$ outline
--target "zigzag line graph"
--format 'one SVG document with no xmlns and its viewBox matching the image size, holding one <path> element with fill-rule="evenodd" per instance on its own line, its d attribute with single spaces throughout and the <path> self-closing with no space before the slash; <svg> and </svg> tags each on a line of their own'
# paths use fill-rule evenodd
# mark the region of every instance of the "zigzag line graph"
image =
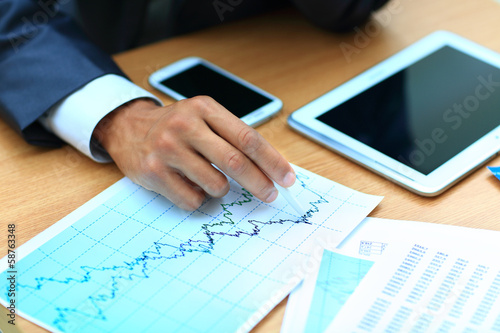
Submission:
<svg viewBox="0 0 500 333">
<path fill-rule="evenodd" d="M 231 181 L 231 194 L 223 199 L 209 199 L 194 214 L 173 209 L 173 205 L 156 194 L 140 189 L 129 181 L 111 187 L 103 199 L 69 220 L 62 231 L 33 246 L 33 250 L 19 261 L 20 276 L 18 280 L 20 313 L 48 329 L 66 332 L 101 332 L 120 331 L 175 332 L 234 331 L 246 324 L 277 290 L 294 288 L 287 281 L 295 266 L 307 257 L 313 240 L 319 235 L 334 235 L 339 243 L 378 203 L 380 199 L 356 192 L 297 167 L 298 185 L 296 194 L 308 211 L 300 217 L 284 201 L 267 204 L 258 201 L 247 191 Z M 147 324 L 134 318 L 148 317 Z M 6 302 L 7 296 L 2 294 L 0 300 Z"/>
<path fill-rule="evenodd" d="M 250 203 L 255 199 L 247 190 L 241 189 L 242 198 L 228 204 L 221 204 L 222 212 L 222 217 L 218 222 L 202 224 L 201 231 L 204 239 L 189 239 L 178 246 L 159 242 L 153 244 L 154 250 L 146 251 L 132 261 L 117 265 L 106 267 L 95 267 L 83 266 L 79 268 L 84 272 L 83 278 L 67 278 L 63 280 L 47 277 L 36 277 L 36 285 L 20 284 L 18 287 L 39 291 L 48 283 L 55 283 L 64 285 L 75 284 L 84 284 L 92 280 L 92 273 L 99 271 L 111 271 L 119 273 L 112 277 L 108 289 L 97 295 L 87 297 L 94 311 L 84 313 L 73 308 L 56 307 L 57 315 L 52 324 L 61 331 L 65 330 L 64 324 L 69 322 L 71 314 L 77 313 L 78 315 L 97 320 L 107 320 L 102 304 L 113 300 L 119 292 L 120 280 L 149 279 L 148 266 L 149 261 L 166 259 L 171 260 L 183 257 L 192 252 L 201 252 L 210 253 L 214 248 L 216 241 L 216 236 L 225 237 L 238 237 L 246 236 L 251 237 L 259 235 L 263 226 L 272 224 L 299 223 L 310 224 L 309 220 L 319 209 L 318 204 L 329 203 L 322 196 L 307 188 L 303 180 L 308 177 L 300 174 L 298 179 L 304 189 L 319 196 L 317 200 L 309 203 L 310 207 L 305 215 L 294 219 L 280 219 L 273 221 L 246 220 L 252 227 L 251 231 L 237 230 L 231 233 L 216 230 L 227 225 L 234 226 L 238 223 L 232 219 L 233 213 L 231 209 Z M 167 256 L 162 255 L 162 248 L 174 248 L 173 254 Z"/>
</svg>

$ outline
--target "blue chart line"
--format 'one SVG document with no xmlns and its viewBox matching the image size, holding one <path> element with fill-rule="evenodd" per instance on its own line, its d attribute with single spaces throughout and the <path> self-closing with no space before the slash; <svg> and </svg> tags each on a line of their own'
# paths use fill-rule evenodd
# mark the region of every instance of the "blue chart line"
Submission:
<svg viewBox="0 0 500 333">
<path fill-rule="evenodd" d="M 33 320 L 50 328 L 67 332 L 140 332 L 175 332 L 234 331 L 248 320 L 268 299 L 272 292 L 284 288 L 287 281 L 282 278 L 298 260 L 306 257 L 308 242 L 318 232 L 342 232 L 333 228 L 330 220 L 336 212 L 352 208 L 359 212 L 362 205 L 350 201 L 354 195 L 363 195 L 345 188 L 334 196 L 330 192 L 340 185 L 310 177 L 304 172 L 299 173 L 301 188 L 300 198 L 309 203 L 307 214 L 299 218 L 285 202 L 265 204 L 254 198 L 250 193 L 231 182 L 231 194 L 224 199 L 208 199 L 201 208 L 194 212 L 181 211 L 157 194 L 147 191 L 128 181 L 107 200 L 89 211 L 71 225 L 19 261 L 19 310 Z M 379 201 L 375 200 L 359 217 L 360 221 Z"/>
<path fill-rule="evenodd" d="M 223 219 L 219 222 L 202 224 L 202 236 L 206 237 L 206 240 L 194 240 L 190 239 L 177 247 L 172 245 L 158 242 L 154 242 L 154 251 L 144 251 L 141 256 L 130 262 L 125 262 L 122 266 L 99 267 L 92 267 L 84 266 L 80 267 L 85 273 L 83 279 L 68 278 L 64 280 L 58 280 L 53 278 L 39 277 L 35 278 L 37 286 L 20 285 L 21 288 L 30 288 L 36 290 L 40 290 L 45 283 L 50 282 L 63 284 L 78 283 L 82 284 L 91 281 L 91 272 L 100 271 L 111 271 L 119 273 L 111 277 L 111 289 L 105 294 L 99 294 L 96 296 L 89 296 L 90 303 L 95 310 L 95 315 L 88 313 L 78 313 L 95 319 L 106 320 L 104 313 L 103 308 L 100 304 L 110 301 L 114 299 L 119 288 L 119 279 L 131 280 L 134 278 L 149 278 L 147 265 L 150 260 L 173 259 L 184 257 L 186 253 L 195 252 L 203 252 L 210 253 L 214 246 L 215 242 L 214 236 L 222 236 L 239 237 L 245 235 L 250 237 L 258 235 L 260 231 L 259 225 L 283 224 L 287 222 L 294 223 L 307 223 L 312 214 L 318 211 L 317 204 L 328 202 L 320 197 L 318 201 L 310 203 L 313 208 L 309 209 L 306 215 L 294 220 L 290 219 L 264 222 L 260 221 L 252 220 L 247 221 L 252 227 L 251 231 L 236 230 L 232 233 L 213 230 L 211 228 L 222 227 L 226 224 L 233 226 L 235 223 L 231 218 L 233 214 L 229 209 L 235 206 L 242 206 L 253 201 L 253 196 L 247 191 L 242 188 L 242 193 L 243 199 L 227 204 L 221 204 L 223 212 Z M 52 324 L 59 329 L 64 330 L 63 324 L 68 322 L 67 317 L 70 313 L 79 311 L 72 308 L 57 308 L 58 315 Z M 140 274 L 132 273 L 122 275 L 120 271 L 134 271 L 135 266 L 139 266 Z M 173 254 L 167 255 L 161 255 L 171 249 L 174 249 Z M 167 247 L 167 251 L 162 250 Z"/>
</svg>

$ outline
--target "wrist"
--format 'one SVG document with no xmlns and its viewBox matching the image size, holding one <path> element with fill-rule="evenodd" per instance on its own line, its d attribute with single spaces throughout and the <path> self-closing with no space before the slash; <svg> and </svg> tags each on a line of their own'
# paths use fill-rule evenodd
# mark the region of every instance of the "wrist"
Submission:
<svg viewBox="0 0 500 333">
<path fill-rule="evenodd" d="M 158 106 L 153 100 L 145 98 L 139 98 L 131 101 L 120 106 L 105 116 L 97 125 L 93 133 L 93 139 L 96 140 L 112 157 L 114 152 L 118 149 L 120 145 L 124 144 L 122 137 L 130 136 L 130 135 L 146 125 L 147 121 L 145 122 L 149 114 L 149 111 L 158 108 Z"/>
</svg>

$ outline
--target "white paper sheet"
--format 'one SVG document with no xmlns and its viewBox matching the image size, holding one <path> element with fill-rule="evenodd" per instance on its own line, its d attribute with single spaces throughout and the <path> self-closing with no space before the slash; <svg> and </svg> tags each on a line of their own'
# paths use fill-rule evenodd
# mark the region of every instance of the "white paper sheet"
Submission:
<svg viewBox="0 0 500 333">
<path fill-rule="evenodd" d="M 298 181 L 292 192 L 309 212 L 300 217 L 281 196 L 271 204 L 260 202 L 231 180 L 231 193 L 222 199 L 209 199 L 195 212 L 182 211 L 160 196 L 123 179 L 18 249 L 19 258 L 15 268 L 17 290 L 15 302 L 17 313 L 50 330 L 73 332 L 153 332 L 158 331 L 195 332 L 221 332 L 248 331 L 292 290 L 303 277 L 307 262 L 319 239 L 334 246 L 341 242 L 352 230 L 379 202 L 381 198 L 360 193 L 297 167 Z M 7 277 L 7 258 L 2 258 L 0 278 L 5 281 Z M 5 292 L 0 294 L 0 302 L 5 305 L 11 301 Z"/>
<path fill-rule="evenodd" d="M 332 251 L 325 249 L 322 255 L 321 263 L 318 268 L 311 274 L 307 276 L 304 280 L 291 294 L 288 300 L 285 316 L 280 332 L 295 333 L 308 332 L 315 333 L 324 331 L 373 265 L 374 261 L 365 259 L 361 259 L 359 255 L 352 253 L 348 255 L 338 250 Z"/>
<path fill-rule="evenodd" d="M 339 312 L 331 314 L 324 310 L 333 320 L 327 331 L 334 332 L 500 332 L 500 261 L 496 258 L 500 251 L 500 232 L 427 223 L 366 218 L 358 227 L 341 245 L 338 252 L 375 262 Z M 314 273 L 290 295 L 281 332 L 305 332 L 309 318 L 303 319 L 310 310 L 311 289 L 317 288 Z"/>
</svg>

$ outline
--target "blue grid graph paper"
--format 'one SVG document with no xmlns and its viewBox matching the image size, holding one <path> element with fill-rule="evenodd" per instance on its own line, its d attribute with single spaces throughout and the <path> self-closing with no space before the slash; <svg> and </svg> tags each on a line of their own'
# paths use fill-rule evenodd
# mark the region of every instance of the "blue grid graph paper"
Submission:
<svg viewBox="0 0 500 333">
<path fill-rule="evenodd" d="M 248 331 L 295 286 L 290 283 L 294 270 L 305 259 L 318 236 L 332 235 L 339 242 L 377 205 L 381 198 L 362 194 L 301 169 L 297 168 L 300 193 L 295 193 L 309 212 L 301 217 L 281 198 L 271 204 L 262 203 L 232 181 L 230 194 L 224 198 L 207 200 L 196 212 L 182 211 L 160 196 L 134 184 L 125 178 L 56 224 L 60 230 L 49 230 L 20 248 L 18 252 L 23 256 L 16 266 L 18 273 L 18 311 L 25 317 L 50 330 L 69 332 L 219 332 Z M 0 295 L 4 305 L 9 301 L 5 292 Z M 6 280 L 6 272 L 2 271 L 0 278 Z"/>
<path fill-rule="evenodd" d="M 342 307 L 372 266 L 374 262 L 368 260 L 360 259 L 324 250 L 316 282 L 306 325 L 305 332 L 323 332 L 333 320 Z"/>
</svg>

